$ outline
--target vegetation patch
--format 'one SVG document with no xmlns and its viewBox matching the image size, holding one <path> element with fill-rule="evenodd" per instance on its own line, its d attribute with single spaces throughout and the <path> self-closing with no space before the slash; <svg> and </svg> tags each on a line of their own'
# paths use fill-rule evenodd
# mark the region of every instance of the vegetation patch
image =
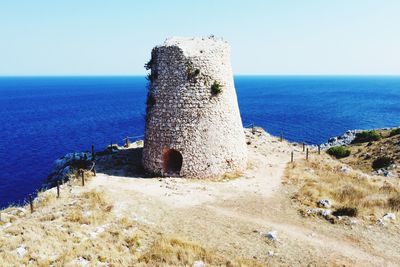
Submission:
<svg viewBox="0 0 400 267">
<path fill-rule="evenodd" d="M 376 170 L 378 169 L 385 168 L 389 167 L 393 162 L 393 161 L 390 157 L 382 156 L 384 157 L 379 157 L 372 162 L 372 168 Z"/>
<path fill-rule="evenodd" d="M 197 82 L 197 77 L 200 73 L 200 69 L 194 68 L 193 62 L 189 60 L 189 61 L 186 62 L 187 72 L 187 78 L 188 80 L 193 82 Z"/>
<path fill-rule="evenodd" d="M 213 95 L 217 95 L 221 93 L 223 88 L 222 89 L 222 85 L 219 82 L 215 81 L 214 82 L 211 87 L 211 90 Z"/>
<path fill-rule="evenodd" d="M 388 199 L 388 205 L 392 211 L 400 211 L 400 194 L 398 194 Z"/>
<path fill-rule="evenodd" d="M 377 131 L 372 130 L 370 131 L 364 131 L 356 134 L 355 138 L 352 142 L 353 144 L 369 142 L 377 141 L 381 139 L 381 137 Z"/>
<path fill-rule="evenodd" d="M 146 79 L 151 82 L 155 81 L 158 77 L 158 76 L 157 72 L 152 70 L 151 72 L 147 74 Z"/>
<path fill-rule="evenodd" d="M 160 264 L 170 265 L 186 265 L 190 266 L 195 261 L 201 260 L 204 262 L 209 264 L 219 262 L 215 254 L 196 244 L 182 241 L 178 239 L 174 238 L 170 238 L 162 237 L 154 242 L 151 248 L 144 254 L 139 258 L 139 262 L 145 263 L 149 265 L 156 266 Z"/>
<path fill-rule="evenodd" d="M 355 214 L 359 217 L 364 218 L 370 218 L 375 215 L 374 219 L 391 210 L 395 210 L 400 207 L 400 181 L 396 179 L 389 182 L 383 177 L 378 177 L 371 179 L 360 172 L 355 171 L 343 172 L 341 170 L 342 164 L 329 157 L 322 155 L 316 159 L 309 159 L 309 161 L 299 161 L 288 165 L 286 172 L 286 183 L 294 186 L 294 193 L 293 198 L 300 206 L 303 211 L 317 206 L 318 201 L 322 199 L 328 199 L 332 201 L 336 207 L 339 207 L 334 215 Z"/>
<path fill-rule="evenodd" d="M 389 136 L 393 136 L 398 135 L 400 134 L 400 128 L 396 128 L 396 129 L 391 130 Z"/>
<path fill-rule="evenodd" d="M 350 149 L 349 149 L 344 146 L 336 146 L 328 149 L 327 152 L 328 154 L 335 157 L 339 159 L 340 158 L 348 157 L 349 156 L 351 152 Z"/>
<path fill-rule="evenodd" d="M 154 63 L 153 56 L 152 56 L 149 61 L 144 64 L 144 68 L 147 70 L 148 70 L 152 69 L 153 63 Z"/>
<path fill-rule="evenodd" d="M 211 250 L 205 248 L 198 244 L 190 242 L 183 241 L 177 238 L 161 237 L 153 243 L 149 250 L 143 254 L 138 259 L 139 263 L 143 263 L 147 266 L 192 266 L 194 262 L 201 261 L 205 263 L 206 266 L 264 266 L 253 260 L 237 258 L 232 260 L 225 257 Z"/>
</svg>

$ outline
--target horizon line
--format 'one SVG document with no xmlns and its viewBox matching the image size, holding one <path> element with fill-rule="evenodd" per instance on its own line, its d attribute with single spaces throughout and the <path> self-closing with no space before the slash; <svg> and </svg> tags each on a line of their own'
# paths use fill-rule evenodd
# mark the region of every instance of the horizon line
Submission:
<svg viewBox="0 0 400 267">
<path fill-rule="evenodd" d="M 317 76 L 324 77 L 354 77 L 399 77 L 400 73 L 398 74 L 257 74 L 240 73 L 236 74 L 233 74 L 233 76 L 244 76 L 275 77 L 308 77 L 306 76 L 313 77 L 319 77 Z M 147 74 L 39 74 L 41 75 L 36 74 L 20 75 L 19 74 L 13 75 L 1 75 L 0 73 L 0 78 L 20 78 L 49 77 L 49 78 L 54 77 L 54 78 L 59 77 L 118 77 L 146 77 Z"/>
</svg>

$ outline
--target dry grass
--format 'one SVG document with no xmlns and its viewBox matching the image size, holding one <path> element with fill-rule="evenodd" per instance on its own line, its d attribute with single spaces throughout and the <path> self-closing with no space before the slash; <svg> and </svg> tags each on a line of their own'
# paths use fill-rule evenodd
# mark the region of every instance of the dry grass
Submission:
<svg viewBox="0 0 400 267">
<path fill-rule="evenodd" d="M 19 212 L 19 208 L 11 207 L 2 212 L 2 217 L 12 222 L 10 226 L 4 229 L 0 229 L 0 266 L 77 266 L 86 261 L 89 266 L 186 266 L 191 266 L 195 260 L 200 260 L 206 262 L 208 266 L 222 265 L 231 266 L 262 266 L 252 260 L 240 259 L 233 260 L 204 248 L 198 244 L 183 241 L 178 238 L 160 238 L 156 231 L 152 230 L 151 226 L 142 224 L 125 217 L 121 218 L 116 217 L 104 191 L 96 190 L 86 191 L 82 186 L 63 185 L 61 198 L 57 199 L 55 190 L 41 192 L 35 203 L 35 213 Z M 21 246 L 25 246 L 26 252 L 21 258 L 17 254 L 17 249 Z M 29 207 L 25 207 L 25 211 L 29 211 Z M 1 222 L 0 227 L 6 224 Z"/>
<path fill-rule="evenodd" d="M 77 266 L 77 260 L 88 261 L 90 266 L 97 266 L 101 264 L 109 264 L 109 266 L 131 266 L 137 264 L 138 248 L 142 243 L 149 242 L 141 240 L 141 236 L 151 236 L 145 226 L 138 227 L 137 223 L 133 222 L 126 218 L 120 219 L 115 217 L 104 193 L 97 190 L 71 194 L 64 188 L 61 199 L 54 198 L 55 192 L 51 191 L 40 193 L 34 214 L 22 213 L 15 215 L 10 226 L 0 231 L 0 266 L 16 266 L 27 265 L 30 261 L 32 266 Z M 22 245 L 26 246 L 26 254 L 22 257 L 17 257 L 16 249 Z M 3 216 L 12 213 L 16 208 L 11 207 L 1 212 Z"/>
<path fill-rule="evenodd" d="M 192 243 L 182 241 L 178 239 L 174 238 L 170 238 L 162 237 L 154 242 L 151 248 L 139 258 L 139 262 L 145 263 L 149 265 L 165 264 L 170 265 L 176 265 L 180 264 L 185 265 L 191 265 L 195 261 L 201 260 L 209 264 L 220 264 L 222 263 L 221 259 L 216 256 L 213 252 L 208 251 L 200 246 Z"/>
<path fill-rule="evenodd" d="M 230 260 L 223 256 L 192 242 L 186 242 L 176 238 L 165 237 L 161 237 L 153 243 L 150 249 L 139 257 L 138 261 L 145 264 L 148 266 L 191 266 L 196 261 L 203 261 L 208 266 L 264 266 L 252 260 L 238 259 Z"/>
<path fill-rule="evenodd" d="M 340 171 L 341 164 L 338 161 L 323 156 L 307 161 L 300 161 L 289 165 L 286 171 L 287 183 L 295 185 L 298 191 L 292 197 L 304 206 L 309 207 L 316 207 L 318 200 L 325 198 L 333 200 L 334 209 L 343 208 L 355 208 L 360 216 L 368 216 L 379 217 L 383 214 L 390 211 L 397 211 L 400 206 L 400 200 L 399 196 L 400 188 L 400 184 L 398 180 L 389 179 L 378 177 L 373 177 L 363 174 L 359 171 L 352 171 L 345 173 Z"/>
<path fill-rule="evenodd" d="M 243 172 L 241 171 L 235 171 L 231 172 L 228 172 L 224 174 L 220 177 L 220 180 L 231 180 L 236 179 L 243 176 Z"/>
</svg>

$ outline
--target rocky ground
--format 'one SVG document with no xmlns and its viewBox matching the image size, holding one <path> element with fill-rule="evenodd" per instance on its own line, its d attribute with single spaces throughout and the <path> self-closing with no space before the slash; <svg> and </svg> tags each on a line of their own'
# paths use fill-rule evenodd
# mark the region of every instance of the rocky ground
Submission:
<svg viewBox="0 0 400 267">
<path fill-rule="evenodd" d="M 246 130 L 249 158 L 248 169 L 244 172 L 208 180 L 191 180 L 179 178 L 146 178 L 140 167 L 140 145 L 106 154 L 97 158 L 97 176 L 90 179 L 84 187 L 72 179 L 62 189 L 62 198 L 55 199 L 55 189 L 48 191 L 37 201 L 38 209 L 32 215 L 25 209 L 19 213 L 15 207 L 2 212 L 2 225 L 0 229 L 0 266 L 12 266 L 18 263 L 34 266 L 44 262 L 56 266 L 68 265 L 73 266 L 127 266 L 131 265 L 166 266 L 176 265 L 187 266 L 397 266 L 400 261 L 398 246 L 400 227 L 396 220 L 397 211 L 386 210 L 395 217 L 380 220 L 372 219 L 363 213 L 357 217 L 337 216 L 331 221 L 315 212 L 307 213 L 309 209 L 335 210 L 341 198 L 333 193 L 324 195 L 317 182 L 325 171 L 349 176 L 349 180 L 343 179 L 343 183 L 350 183 L 360 175 L 357 171 L 327 156 L 312 152 L 307 162 L 300 146 L 271 136 L 257 127 L 254 132 Z M 381 218 L 387 206 L 382 206 L 375 218 Z M 319 205 L 317 201 L 326 197 L 328 202 Z M 294 151 L 294 163 L 290 163 L 290 153 Z M 370 180 L 379 179 L 364 173 Z M 399 192 L 400 188 L 395 184 L 392 189 Z M 333 179 L 323 181 L 329 186 Z M 360 183 L 356 186 L 368 186 Z M 323 164 L 312 164 L 316 161 Z M 63 233 L 59 237 L 57 231 Z"/>
</svg>

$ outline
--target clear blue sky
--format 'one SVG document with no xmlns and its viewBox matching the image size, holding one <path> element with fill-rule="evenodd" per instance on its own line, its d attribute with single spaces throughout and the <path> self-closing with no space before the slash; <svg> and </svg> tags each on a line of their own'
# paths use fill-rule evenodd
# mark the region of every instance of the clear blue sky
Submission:
<svg viewBox="0 0 400 267">
<path fill-rule="evenodd" d="M 306 0 L 302 1 L 292 0 L 249 0 L 245 1 L 225 0 L 170 0 L 166 1 L 100 0 L 0 0 L 0 75 L 121 75 L 144 74 L 143 66 L 149 57 L 152 47 L 163 42 L 167 36 L 207 36 L 211 34 L 224 38 L 231 43 L 233 70 L 237 74 L 400 74 L 400 0 Z"/>
</svg>

